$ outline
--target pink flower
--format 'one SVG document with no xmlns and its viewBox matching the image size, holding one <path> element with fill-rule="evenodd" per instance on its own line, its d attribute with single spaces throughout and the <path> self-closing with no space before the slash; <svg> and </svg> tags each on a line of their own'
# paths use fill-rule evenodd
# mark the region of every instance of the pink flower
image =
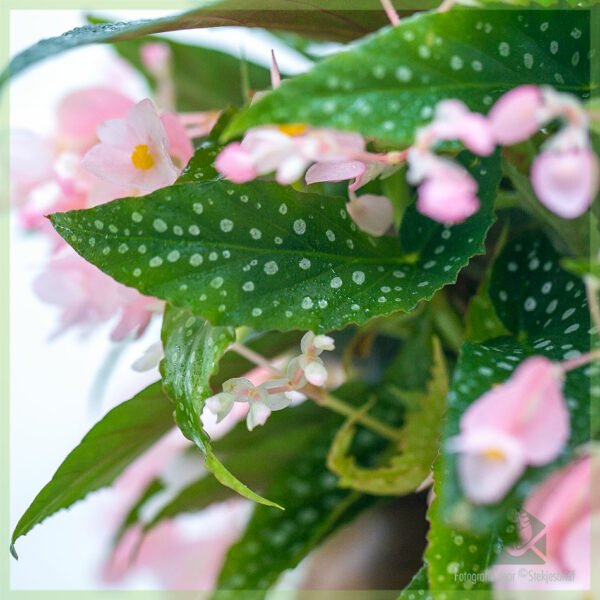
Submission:
<svg viewBox="0 0 600 600">
<path fill-rule="evenodd" d="M 76 325 L 90 328 L 99 323 L 108 321 L 120 314 L 120 319 L 111 336 L 113 340 L 119 340 L 132 335 L 139 337 L 145 330 L 156 307 L 156 301 L 118 283 L 69 249 L 65 247 L 62 252 L 48 263 L 46 271 L 37 277 L 34 283 L 34 290 L 40 299 L 61 308 L 60 326 L 55 335 L 59 334 Z"/>
<path fill-rule="evenodd" d="M 97 142 L 96 130 L 101 123 L 110 119 L 123 118 L 129 109 L 134 105 L 134 101 L 116 90 L 100 87 L 77 90 L 64 97 L 57 108 L 57 144 L 60 149 L 68 149 L 78 151 L 86 151 Z"/>
<path fill-rule="evenodd" d="M 450 448 L 461 453 L 459 460 L 459 475 L 465 495 L 475 503 L 488 504 L 498 502 L 514 484 L 527 465 L 539 466 L 549 463 L 558 456 L 567 440 L 570 432 L 569 418 L 562 392 L 563 375 L 559 367 L 546 358 L 535 356 L 522 362 L 507 382 L 488 391 L 471 405 L 462 416 L 460 422 L 460 434 L 450 442 Z"/>
<path fill-rule="evenodd" d="M 543 107 L 543 99 L 541 91 L 537 86 L 529 85 L 524 85 L 513 89 L 501 96 L 496 102 L 488 114 L 488 118 L 495 138 L 498 143 L 504 145 L 511 145 L 525 140 L 532 136 L 541 126 L 541 115 Z"/>
<path fill-rule="evenodd" d="M 598 190 L 598 161 L 593 152 L 588 148 L 561 151 L 546 150 L 537 156 L 531 167 L 531 178 L 534 191 L 541 202 L 550 210 L 561 217 L 571 219 L 579 216 L 585 212 L 589 207 Z"/>
<path fill-rule="evenodd" d="M 256 178 L 258 174 L 254 166 L 254 162 L 249 152 L 242 147 L 241 143 L 237 142 L 233 142 L 228 145 L 217 157 L 214 164 L 216 170 L 228 179 L 235 183 L 239 184 L 247 182 Z"/>
<path fill-rule="evenodd" d="M 478 155 L 487 156 L 495 150 L 495 140 L 488 120 L 482 114 L 471 112 L 465 104 L 459 100 L 449 99 L 439 102 L 436 107 L 435 119 L 425 130 L 432 129 L 427 134 L 434 136 L 436 140 L 459 140 L 471 151 Z"/>
<path fill-rule="evenodd" d="M 564 572 L 573 570 L 589 584 L 590 517 L 592 513 L 600 513 L 600 458 L 596 455 L 588 455 L 555 473 L 533 491 L 524 504 L 524 509 L 544 523 L 547 531 L 547 558 Z M 587 556 L 587 560 L 577 561 L 582 552 Z"/>
<path fill-rule="evenodd" d="M 282 184 L 290 184 L 298 180 L 310 165 L 315 162 L 339 162 L 348 160 L 364 153 L 366 143 L 359 134 L 340 132 L 327 129 L 310 129 L 300 123 L 286 125 L 257 127 L 248 131 L 241 142 L 228 145 L 215 160 L 215 167 L 226 177 L 237 183 L 248 181 L 259 175 L 275 172 L 276 181 Z"/>
<path fill-rule="evenodd" d="M 155 107 L 148 98 L 129 108 L 125 119 L 115 119 L 104 122 L 98 127 L 97 134 L 101 142 L 88 151 L 83 160 L 83 167 L 98 177 L 117 185 L 135 188 L 145 193 L 173 184 L 178 176 L 178 172 L 169 155 L 169 140 L 163 124 L 159 117 Z"/>
<path fill-rule="evenodd" d="M 480 204 L 477 195 L 477 184 L 467 171 L 458 165 L 442 159 L 437 159 L 433 168 L 429 170 L 428 176 L 418 189 L 417 209 L 423 214 L 437 221 L 450 225 L 460 223 L 475 213 L 479 208 Z"/>
<path fill-rule="evenodd" d="M 380 236 L 386 233 L 394 223 L 394 211 L 392 203 L 387 197 L 378 195 L 368 194 L 357 196 L 351 191 L 350 194 L 350 201 L 345 205 L 348 212 L 360 229 L 374 236 Z"/>
<path fill-rule="evenodd" d="M 161 42 L 147 42 L 142 45 L 140 49 L 140 57 L 144 67 L 152 73 L 161 73 L 168 69 L 171 58 L 171 50 L 168 44 Z"/>
<path fill-rule="evenodd" d="M 198 515 L 183 515 L 173 520 L 166 520 L 160 523 L 142 538 L 141 526 L 137 525 L 129 529 L 113 552 L 103 571 L 103 579 L 110 583 L 116 583 L 125 577 L 130 571 L 140 571 L 156 578 L 159 586 L 166 590 L 209 590 L 214 588 L 221 567 L 228 549 L 242 532 L 251 510 L 251 503 L 239 500 L 232 500 L 213 505 Z"/>
<path fill-rule="evenodd" d="M 540 571 L 559 573 L 573 573 L 573 580 L 550 582 L 541 579 L 496 577 L 494 587 L 498 589 L 515 589 L 544 590 L 567 589 L 582 590 L 590 588 L 591 546 L 591 533 L 593 529 L 593 523 L 598 524 L 600 517 L 600 457 L 593 452 L 573 462 L 551 475 L 529 495 L 524 504 L 523 509 L 545 525 L 545 564 L 539 567 Z M 498 565 L 495 570 L 504 574 L 506 567 Z M 526 534 L 521 536 L 524 543 L 528 541 Z M 535 572 L 539 568 L 531 567 Z"/>
<path fill-rule="evenodd" d="M 53 178 L 54 174 L 52 150 L 48 142 L 32 132 L 21 130 L 12 130 L 10 134 L 10 171 L 11 203 L 16 206 L 20 206 L 26 202 L 28 194 L 37 186 Z"/>
</svg>

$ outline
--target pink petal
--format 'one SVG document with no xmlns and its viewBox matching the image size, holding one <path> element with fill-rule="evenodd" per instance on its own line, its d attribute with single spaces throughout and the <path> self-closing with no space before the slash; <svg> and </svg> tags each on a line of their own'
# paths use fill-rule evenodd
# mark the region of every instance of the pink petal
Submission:
<svg viewBox="0 0 600 600">
<path fill-rule="evenodd" d="M 394 222 L 394 212 L 392 203 L 387 197 L 370 194 L 366 194 L 352 198 L 350 202 L 345 205 L 348 212 L 360 229 L 374 236 L 380 236 L 387 232 Z"/>
<path fill-rule="evenodd" d="M 343 161 L 319 162 L 312 165 L 306 173 L 305 179 L 307 184 L 319 182 L 335 182 L 349 179 L 358 178 L 365 172 L 366 168 L 365 163 L 358 161 L 347 160 Z"/>
<path fill-rule="evenodd" d="M 194 153 L 193 145 L 186 132 L 185 128 L 177 115 L 170 113 L 165 113 L 160 117 L 168 137 L 170 146 L 169 152 L 172 157 L 175 158 L 180 168 L 185 167 Z"/>
<path fill-rule="evenodd" d="M 528 464 L 539 465 L 545 464 L 557 457 L 569 437 L 570 429 L 569 418 L 562 392 L 562 379 L 560 370 L 549 360 L 540 356 L 534 356 L 522 362 L 507 382 L 485 393 L 466 410 L 461 419 L 460 425 L 463 432 L 481 429 L 492 429 L 503 432 L 514 437 L 521 444 L 523 456 Z M 548 435 L 548 431 L 552 431 L 552 435 Z"/>
<path fill-rule="evenodd" d="M 218 172 L 228 179 L 235 183 L 244 183 L 252 180 L 256 178 L 257 172 L 254 166 L 251 155 L 242 146 L 240 142 L 233 142 L 224 148 L 216 158 L 214 165 Z"/>
<path fill-rule="evenodd" d="M 547 533 L 547 557 L 554 562 L 564 564 L 563 547 L 571 530 L 577 522 L 589 516 L 591 510 L 596 512 L 600 511 L 600 496 L 597 489 L 591 489 L 592 481 L 597 488 L 600 474 L 600 460 L 594 455 L 591 459 L 589 455 L 581 459 L 573 462 L 566 467 L 552 474 L 528 496 L 523 508 L 532 514 L 546 525 Z M 589 502 L 593 499 L 593 505 Z"/>
<path fill-rule="evenodd" d="M 10 171 L 11 201 L 15 204 L 22 204 L 26 199 L 26 195 L 31 189 L 52 178 L 54 174 L 52 150 L 49 143 L 34 133 L 23 130 L 11 130 L 10 135 Z"/>
<path fill-rule="evenodd" d="M 85 150 L 96 141 L 96 129 L 102 122 L 116 118 L 124 118 L 128 110 L 135 103 L 131 99 L 112 89 L 99 87 L 80 90 L 67 95 L 60 103 L 57 111 L 58 127 L 58 135 L 63 137 L 77 149 Z"/>
<path fill-rule="evenodd" d="M 438 139 L 449 140 L 459 139 L 471 151 L 480 155 L 488 155 L 492 153 L 496 145 L 492 129 L 486 117 L 478 113 L 470 112 L 465 104 L 457 100 L 450 99 L 442 101 L 436 106 L 436 117 L 431 126 L 433 133 Z"/>
<path fill-rule="evenodd" d="M 489 112 L 488 116 L 495 139 L 499 144 L 506 145 L 514 144 L 525 140 L 532 136 L 540 127 L 539 115 L 543 106 L 543 100 L 542 95 L 538 87 L 531 85 L 524 85 L 511 90 L 500 97 Z"/>
<path fill-rule="evenodd" d="M 588 209 L 598 189 L 598 160 L 591 150 L 587 149 L 559 152 L 547 151 L 540 153 L 531 166 L 531 179 L 534 190 L 540 201 L 550 210 L 561 217 L 569 219 L 578 217 Z"/>
<path fill-rule="evenodd" d="M 476 196 L 477 186 L 476 182 L 467 172 L 457 168 L 444 168 L 433 172 L 430 178 L 426 179 L 418 188 L 418 194 L 417 209 L 423 214 L 437 221 L 447 224 L 457 224 L 474 214 L 479 209 L 480 203 Z"/>
</svg>

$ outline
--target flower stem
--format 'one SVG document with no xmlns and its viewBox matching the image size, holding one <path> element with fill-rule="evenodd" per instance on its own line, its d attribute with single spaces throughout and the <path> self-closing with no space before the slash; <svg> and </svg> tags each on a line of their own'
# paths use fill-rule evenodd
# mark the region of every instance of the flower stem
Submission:
<svg viewBox="0 0 600 600">
<path fill-rule="evenodd" d="M 396 26 L 400 24 L 400 18 L 393 6 L 391 0 L 380 0 L 382 6 L 392 26 Z"/>
<path fill-rule="evenodd" d="M 586 365 L 594 361 L 600 360 L 600 349 L 596 349 L 590 352 L 585 353 L 574 358 L 558 363 L 563 371 L 566 372 L 573 370 Z"/>
<path fill-rule="evenodd" d="M 588 300 L 589 308 L 593 323 L 596 330 L 596 335 L 600 334 L 600 304 L 598 300 L 599 281 L 594 277 L 589 276 L 584 279 L 585 283 Z"/>
<path fill-rule="evenodd" d="M 292 386 L 268 389 L 268 393 L 278 393 L 295 390 L 303 394 L 318 404 L 340 414 L 353 419 L 358 423 L 388 439 L 396 443 L 402 439 L 399 431 L 374 418 L 362 413 L 320 388 L 311 384 L 308 384 L 301 388 L 296 388 Z M 266 358 L 241 344 L 234 341 L 229 348 L 255 364 L 265 368 L 278 377 L 285 377 L 285 373 L 270 363 Z"/>
<path fill-rule="evenodd" d="M 279 377 L 286 375 L 281 370 L 276 367 L 267 359 L 261 355 L 240 343 L 234 342 L 228 347 L 235 352 L 258 366 L 268 369 L 273 374 Z"/>
<path fill-rule="evenodd" d="M 318 388 L 309 384 L 300 390 L 300 391 L 320 405 L 349 418 L 395 443 L 399 443 L 402 438 L 400 431 L 387 425 L 379 420 L 369 416 L 361 411 L 354 408 L 320 388 Z"/>
</svg>

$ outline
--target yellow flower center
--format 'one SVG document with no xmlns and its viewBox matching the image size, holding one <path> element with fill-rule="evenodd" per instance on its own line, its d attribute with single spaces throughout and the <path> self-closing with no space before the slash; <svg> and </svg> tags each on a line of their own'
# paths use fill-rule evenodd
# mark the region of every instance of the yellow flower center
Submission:
<svg viewBox="0 0 600 600">
<path fill-rule="evenodd" d="M 283 133 L 289 136 L 296 136 L 302 134 L 307 128 L 306 124 L 296 123 L 292 123 L 290 124 L 283 124 L 278 126 L 278 129 Z"/>
<path fill-rule="evenodd" d="M 144 144 L 141 144 L 136 146 L 134 151 L 131 156 L 131 160 L 134 166 L 139 169 L 144 170 L 148 170 L 152 168 L 154 164 L 154 160 L 151 154 L 150 154 L 148 146 Z"/>
<path fill-rule="evenodd" d="M 501 461 L 505 459 L 505 457 L 502 451 L 498 449 L 494 448 L 491 448 L 484 452 L 484 457 L 489 460 L 496 461 Z"/>
</svg>

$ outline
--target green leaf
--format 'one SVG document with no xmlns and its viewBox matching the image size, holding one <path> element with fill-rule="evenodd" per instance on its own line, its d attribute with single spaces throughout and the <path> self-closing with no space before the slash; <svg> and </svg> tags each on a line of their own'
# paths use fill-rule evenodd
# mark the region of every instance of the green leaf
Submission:
<svg viewBox="0 0 600 600">
<path fill-rule="evenodd" d="M 560 262 L 563 268 L 573 274 L 583 278 L 590 276 L 596 279 L 600 280 L 600 263 L 597 258 L 565 258 Z"/>
<path fill-rule="evenodd" d="M 309 437 L 314 435 L 315 428 L 322 428 L 331 423 L 333 415 L 309 401 L 299 406 L 282 411 L 274 412 L 264 426 L 248 433 L 245 422 L 238 423 L 234 429 L 215 442 L 215 452 L 228 470 L 235 472 L 250 485 L 259 489 L 265 489 L 277 475 L 280 469 L 297 456 Z M 177 496 L 164 506 L 145 527 L 146 532 L 164 519 L 173 517 L 182 513 L 198 512 L 212 503 L 224 500 L 232 495 L 230 490 L 218 484 L 214 478 L 203 477 L 180 491 Z"/>
<path fill-rule="evenodd" d="M 364 0 L 350 8 L 338 0 L 324 0 L 315 5 L 303 6 L 292 0 L 205 0 L 200 8 L 175 15 L 156 19 L 145 19 L 126 23 L 96 24 L 76 28 L 59 36 L 43 40 L 16 55 L 0 77 L 0 86 L 4 85 L 9 76 L 14 76 L 37 62 L 46 58 L 83 45 L 111 42 L 174 30 L 227 26 L 262 27 L 275 30 L 288 31 L 334 41 L 347 41 L 360 37 L 386 24 L 387 20 L 377 0 Z"/>
<path fill-rule="evenodd" d="M 92 491 L 108 486 L 139 456 L 173 427 L 172 405 L 161 390 L 159 383 L 150 386 L 131 399 L 119 405 L 106 414 L 86 435 L 75 449 L 70 453 L 57 470 L 50 482 L 40 491 L 18 523 L 12 535 L 12 545 L 21 536 L 26 534 L 35 526 L 59 510 L 69 507 Z"/>
<path fill-rule="evenodd" d="M 340 421 L 337 419 L 324 430 L 319 428 L 307 443 L 299 448 L 299 456 L 290 462 L 288 467 L 277 475 L 266 491 L 267 495 L 286 506 L 286 512 L 264 510 L 263 506 L 256 506 L 244 535 L 229 551 L 218 581 L 218 590 L 264 590 L 270 587 L 284 570 L 294 567 L 327 536 L 356 516 L 359 512 L 372 505 L 376 499 L 357 492 L 338 488 L 338 477 L 326 469 L 325 462 L 329 447 Z M 359 382 L 348 384 L 336 391 L 335 395 L 345 401 L 353 403 L 372 394 L 377 396 L 379 409 L 387 412 L 388 422 L 398 421 L 399 406 L 388 399 L 387 392 L 383 386 L 371 387 Z M 358 437 L 356 454 L 363 461 L 373 461 L 388 443 L 377 435 L 363 429 Z"/>
<path fill-rule="evenodd" d="M 489 339 L 505 335 L 509 332 L 504 326 L 498 317 L 491 299 L 489 295 L 489 287 L 492 275 L 492 269 L 488 266 L 478 288 L 477 292 L 471 299 L 465 319 L 466 332 L 465 336 L 468 341 L 475 342 L 482 342 Z M 491 262 L 494 261 L 505 242 L 508 231 L 506 226 L 499 237 L 491 258 Z"/>
<path fill-rule="evenodd" d="M 200 418 L 206 399 L 213 394 L 208 382 L 218 366 L 218 362 L 228 347 L 235 339 L 235 331 L 229 327 L 214 327 L 185 309 L 167 306 L 163 322 L 162 337 L 165 354 L 160 366 L 164 389 L 175 404 L 175 419 L 183 434 L 197 445 L 205 456 L 205 465 L 221 483 L 247 498 L 271 506 L 282 508 L 253 492 L 226 469 L 213 452 L 208 434 L 204 431 Z"/>
<path fill-rule="evenodd" d="M 327 331 L 353 322 L 362 323 L 376 315 L 412 309 L 419 300 L 431 297 L 438 288 L 455 281 L 458 273 L 473 255 L 484 251 L 485 234 L 494 219 L 492 205 L 499 178 L 498 155 L 483 160 L 463 152 L 462 160 L 479 182 L 481 209 L 461 225 L 447 228 L 419 214 L 412 205 L 405 213 L 399 239 L 386 236 L 375 239 L 359 230 L 344 209 L 344 199 L 300 193 L 270 182 L 256 181 L 238 186 L 225 181 L 180 184 L 154 192 L 143 198 L 120 199 L 88 210 L 53 214 L 51 220 L 56 229 L 82 256 L 119 281 L 203 316 L 216 325 L 246 325 L 257 330 L 294 328 Z"/>
<path fill-rule="evenodd" d="M 448 411 L 444 440 L 458 434 L 460 418 L 468 406 L 493 386 L 506 380 L 522 360 L 532 355 L 542 355 L 556 361 L 572 358 L 590 350 L 590 320 L 585 290 L 580 280 L 561 269 L 558 256 L 545 237 L 534 231 L 506 245 L 493 268 L 490 294 L 497 313 L 504 325 L 516 337 L 501 337 L 481 344 L 465 343 L 455 373 L 452 389 L 448 397 Z M 458 527 L 482 534 L 502 522 L 511 510 L 519 505 L 535 484 L 541 482 L 549 473 L 572 458 L 577 447 L 590 439 L 590 376 L 599 372 L 599 364 L 595 364 L 569 371 L 563 388 L 571 423 L 571 437 L 561 455 L 549 465 L 528 468 L 523 477 L 498 505 L 474 506 L 463 495 L 457 472 L 457 455 L 443 451 L 439 473 L 445 482 L 445 491 L 441 503 L 444 519 Z"/>
<path fill-rule="evenodd" d="M 428 571 L 427 566 L 425 563 L 414 576 L 409 584 L 402 592 L 398 598 L 398 600 L 423 600 L 433 600 L 433 596 L 424 592 L 429 590 L 428 577 Z"/>
<path fill-rule="evenodd" d="M 233 121 L 224 135 L 229 138 L 237 136 L 250 127 L 271 123 L 306 123 L 315 126 L 354 131 L 390 144 L 405 146 L 413 143 L 415 129 L 431 119 L 436 102 L 449 98 L 461 99 L 474 111 L 487 112 L 492 104 L 503 92 L 522 84 L 552 85 L 585 98 L 589 97 L 590 43 L 589 12 L 583 11 L 506 11 L 454 10 L 444 13 L 420 14 L 402 21 L 399 26 L 383 30 L 343 52 L 321 62 L 310 71 L 291 80 L 253 104 Z"/>
<path fill-rule="evenodd" d="M 117 52 L 143 74 L 152 89 L 156 89 L 156 79 L 145 69 L 140 57 L 140 50 L 144 43 L 160 41 L 170 47 L 172 59 L 172 75 L 175 93 L 176 107 L 177 111 L 192 112 L 225 108 L 230 105 L 243 106 L 248 100 L 242 88 L 242 68 L 246 68 L 250 90 L 262 90 L 270 87 L 270 78 L 269 69 L 253 63 L 243 61 L 229 54 L 211 49 L 188 45 L 157 37 L 145 37 L 114 42 L 113 46 Z"/>
<path fill-rule="evenodd" d="M 350 419 L 339 431 L 335 437 L 329 453 L 327 463 L 330 470 L 340 475 L 339 486 L 377 495 L 402 495 L 415 491 L 431 472 L 431 467 L 438 452 L 438 441 L 440 433 L 440 424 L 445 411 L 448 388 L 448 379 L 440 342 L 436 339 L 434 345 L 434 362 L 427 391 L 421 394 L 418 410 L 408 413 L 401 433 L 400 454 L 393 455 L 384 465 L 369 469 L 357 465 L 356 460 L 348 451 L 355 436 L 355 423 Z"/>
<path fill-rule="evenodd" d="M 204 407 L 204 401 L 213 394 L 208 383 L 211 376 L 217 369 L 218 361 L 235 338 L 235 331 L 228 327 L 213 327 L 202 319 L 193 315 L 190 311 L 167 306 L 165 312 L 161 336 L 166 357 L 161 361 L 160 367 L 164 389 L 175 404 L 175 419 L 183 434 L 205 452 L 210 438 L 202 428 L 200 421 L 200 416 Z"/>
</svg>

